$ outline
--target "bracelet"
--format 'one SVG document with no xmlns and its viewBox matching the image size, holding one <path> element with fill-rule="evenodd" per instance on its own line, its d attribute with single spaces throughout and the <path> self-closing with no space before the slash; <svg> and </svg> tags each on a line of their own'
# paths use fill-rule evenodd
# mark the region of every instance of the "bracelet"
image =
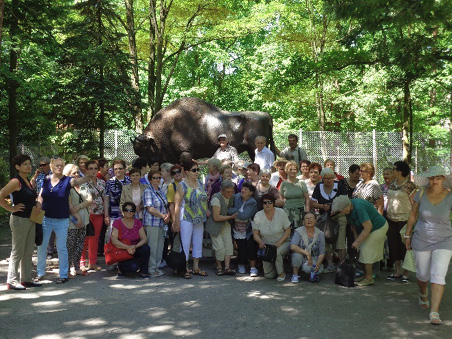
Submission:
<svg viewBox="0 0 452 339">
<path fill-rule="evenodd" d="M 407 239 L 411 238 L 411 236 L 409 235 L 404 235 L 404 238 Z"/>
</svg>

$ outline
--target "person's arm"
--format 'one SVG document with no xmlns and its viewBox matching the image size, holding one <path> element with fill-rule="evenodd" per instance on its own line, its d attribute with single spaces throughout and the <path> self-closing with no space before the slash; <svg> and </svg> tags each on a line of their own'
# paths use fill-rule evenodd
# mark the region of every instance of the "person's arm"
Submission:
<svg viewBox="0 0 452 339">
<path fill-rule="evenodd" d="M 71 209 L 74 213 L 78 213 L 79 210 L 80 212 L 80 209 L 87 208 L 91 205 L 93 201 L 92 196 L 89 192 L 83 202 L 78 204 L 73 204 Z"/>
<path fill-rule="evenodd" d="M 234 219 L 237 217 L 237 212 L 232 215 L 229 215 L 225 216 L 220 214 L 221 210 L 220 206 L 212 206 L 212 217 L 215 222 L 220 222 L 229 220 Z"/>
<path fill-rule="evenodd" d="M 291 233 L 291 228 L 289 227 L 287 227 L 284 232 L 282 236 L 275 245 L 276 246 L 279 248 L 283 243 L 287 240 Z"/>
<path fill-rule="evenodd" d="M 284 199 L 281 196 L 278 190 L 276 189 L 274 190 L 275 202 L 275 206 L 280 207 L 284 207 L 285 203 Z"/>
<path fill-rule="evenodd" d="M 117 228 L 113 227 L 111 237 L 112 244 L 116 247 L 120 249 L 127 249 L 128 251 L 133 249 L 133 253 L 134 251 L 136 246 L 132 245 L 129 245 L 125 244 L 118 239 L 119 233 Z M 134 254 L 132 253 L 128 252 L 131 254 Z"/>
<path fill-rule="evenodd" d="M 254 240 L 258 243 L 260 249 L 265 248 L 265 244 L 262 240 L 260 236 L 260 231 L 256 229 L 253 229 L 253 236 Z"/>
<path fill-rule="evenodd" d="M 274 145 L 275 153 L 276 155 L 280 157 L 282 157 L 281 152 L 283 151 L 280 151 L 278 147 L 277 148 L 276 144 Z"/>
<path fill-rule="evenodd" d="M 79 186 L 87 182 L 95 176 L 93 175 L 86 175 L 86 176 L 79 178 L 72 178 L 70 181 L 71 188 L 72 187 L 77 186 Z"/>
<path fill-rule="evenodd" d="M 382 194 L 376 202 L 377 210 L 378 211 L 380 215 L 383 215 L 384 211 L 384 199 Z"/>
<path fill-rule="evenodd" d="M 147 237 L 146 233 L 144 229 L 144 227 L 141 227 L 139 231 L 140 241 L 136 246 L 136 248 L 138 248 L 146 244 L 147 244 Z"/>
<path fill-rule="evenodd" d="M 119 208 L 120 211 L 122 211 L 122 208 L 124 204 L 127 200 L 126 194 L 127 195 L 126 191 L 129 190 L 125 187 L 124 186 L 121 192 Z M 131 198 L 130 201 L 132 200 Z"/>
<path fill-rule="evenodd" d="M 37 178 L 41 172 L 40 168 L 39 168 L 37 169 L 36 170 L 34 176 L 31 178 L 30 183 L 33 189 L 36 189 L 37 187 Z"/>
<path fill-rule="evenodd" d="M 413 201 L 413 203 L 411 211 L 409 218 L 407 222 L 406 231 L 404 237 L 404 238 L 406 242 L 406 246 L 407 250 L 411 250 L 411 240 L 412 230 L 416 222 L 419 210 L 419 203 L 415 201 Z"/>
<path fill-rule="evenodd" d="M 175 232 L 179 232 L 180 230 L 180 219 L 181 207 L 183 196 L 183 189 L 181 184 L 180 184 L 177 189 L 175 195 L 175 219 L 173 225 L 173 231 Z"/>
<path fill-rule="evenodd" d="M 363 230 L 355 240 L 355 241 L 352 245 L 353 248 L 358 249 L 361 243 L 364 242 L 370 233 L 372 229 L 372 224 L 370 220 L 368 220 L 364 222 L 363 221 L 362 225 L 364 229 Z"/>
<path fill-rule="evenodd" d="M 21 185 L 18 179 L 11 179 L 8 184 L 0 190 L 0 206 L 12 213 L 19 212 L 23 211 L 25 209 L 25 205 L 22 203 L 13 206 L 9 204 L 6 200 L 6 199 L 9 195 L 15 191 L 19 191 L 21 189 Z"/>
<path fill-rule="evenodd" d="M 321 209 L 325 211 L 328 211 L 330 209 L 330 205 L 326 204 L 320 204 L 316 201 L 311 198 L 310 201 L 310 206 L 317 209 Z"/>
<path fill-rule="evenodd" d="M 109 214 L 109 207 L 110 197 L 107 195 L 106 194 L 107 186 L 106 189 L 104 192 L 103 196 L 104 214 L 104 221 L 106 225 L 110 226 L 110 222 L 111 222 Z"/>
<path fill-rule="evenodd" d="M 145 190 L 143 197 L 144 205 L 148 213 L 159 218 L 164 220 L 165 223 L 167 223 L 169 219 L 169 214 L 167 213 L 162 213 L 157 209 L 153 206 L 153 203 L 152 194 L 150 190 Z"/>
<path fill-rule="evenodd" d="M 243 220 L 247 220 L 253 218 L 257 211 L 257 203 L 254 198 L 250 198 L 246 204 L 243 210 L 243 212 L 238 212 L 237 217 L 238 219 Z"/>
<path fill-rule="evenodd" d="M 310 204 L 311 198 L 310 200 L 308 192 L 304 192 L 305 204 L 305 212 L 311 211 L 310 210 Z"/>
</svg>

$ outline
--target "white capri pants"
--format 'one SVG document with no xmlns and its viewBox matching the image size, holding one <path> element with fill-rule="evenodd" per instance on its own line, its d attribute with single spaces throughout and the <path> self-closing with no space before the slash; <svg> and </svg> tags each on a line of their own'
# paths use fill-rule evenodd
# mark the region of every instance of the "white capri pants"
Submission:
<svg viewBox="0 0 452 339">
<path fill-rule="evenodd" d="M 204 227 L 203 223 L 193 224 L 190 222 L 185 220 L 181 220 L 180 229 L 180 234 L 183 248 L 185 253 L 186 261 L 190 260 L 189 259 L 190 244 L 193 243 L 192 250 L 192 258 L 202 258 L 202 247 Z"/>
<path fill-rule="evenodd" d="M 446 285 L 445 278 L 447 274 L 448 268 L 452 255 L 452 251 L 445 249 L 438 249 L 431 251 L 414 251 L 416 263 L 416 268 L 417 270 L 416 275 L 417 279 L 423 282 L 426 282 L 430 280 L 431 283 L 442 285 Z"/>
</svg>

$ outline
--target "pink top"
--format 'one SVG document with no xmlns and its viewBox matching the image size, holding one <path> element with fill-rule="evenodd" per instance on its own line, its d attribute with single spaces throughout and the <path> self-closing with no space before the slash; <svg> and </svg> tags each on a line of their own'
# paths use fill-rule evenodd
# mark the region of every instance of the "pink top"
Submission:
<svg viewBox="0 0 452 339">
<path fill-rule="evenodd" d="M 139 243 L 140 239 L 139 230 L 143 227 L 141 221 L 137 219 L 134 219 L 134 224 L 132 229 L 127 228 L 123 222 L 122 223 L 122 218 L 118 219 L 113 222 L 113 227 L 117 229 L 120 234 L 119 241 L 126 239 L 130 240 L 131 244 L 131 245 L 135 245 Z"/>
</svg>

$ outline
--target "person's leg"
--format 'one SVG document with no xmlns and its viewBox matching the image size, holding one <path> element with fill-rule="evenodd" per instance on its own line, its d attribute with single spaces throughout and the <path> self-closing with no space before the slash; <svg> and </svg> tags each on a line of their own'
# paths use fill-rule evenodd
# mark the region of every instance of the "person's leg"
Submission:
<svg viewBox="0 0 452 339">
<path fill-rule="evenodd" d="M 227 227 L 223 227 L 221 234 L 223 240 L 225 251 L 225 258 L 224 260 L 225 264 L 225 268 L 231 267 L 230 266 L 230 261 L 233 254 L 233 242 L 232 237 L 231 228 L 232 227 L 228 226 Z"/>
<path fill-rule="evenodd" d="M 146 225 L 145 228 L 147 236 L 148 241 L 148 245 L 150 249 L 150 254 L 148 264 L 148 268 L 149 272 L 151 275 L 155 275 L 157 271 L 159 262 L 157 262 L 158 243 L 159 239 L 158 240 L 159 234 L 159 227 L 154 227 Z"/>
<path fill-rule="evenodd" d="M 166 237 L 165 239 L 165 232 L 163 227 L 158 227 L 157 240 L 156 262 L 156 268 L 157 272 L 159 272 L 158 267 L 162 261 L 162 260 L 164 249 Z"/>
<path fill-rule="evenodd" d="M 295 252 L 293 252 L 291 256 L 292 261 L 293 275 L 297 275 L 298 276 L 299 267 L 302 265 L 303 261 L 303 255 L 299 253 Z"/>
<path fill-rule="evenodd" d="M 92 267 L 96 267 L 97 265 L 97 257 L 99 240 L 100 234 L 103 224 L 103 215 L 100 215 L 90 214 L 90 222 L 94 225 L 95 235 L 93 236 L 88 237 L 88 246 L 89 266 Z"/>
<path fill-rule="evenodd" d="M 275 265 L 272 263 L 263 261 L 263 263 L 264 277 L 268 279 L 272 279 L 276 277 L 277 274 L 276 271 Z"/>
<path fill-rule="evenodd" d="M 187 221 L 183 220 L 181 220 L 180 225 L 180 234 L 182 247 L 184 251 L 186 258 L 187 263 L 189 259 L 190 250 L 190 246 L 193 232 L 193 224 Z"/>
<path fill-rule="evenodd" d="M 204 230 L 203 223 L 193 224 L 193 244 L 192 255 L 194 260 L 193 261 L 193 270 L 196 271 L 199 267 L 199 260 L 202 256 L 202 250 L 203 234 Z"/>
<path fill-rule="evenodd" d="M 10 284 L 17 284 L 20 282 L 19 271 L 19 267 L 24 256 L 26 244 L 25 238 L 24 236 L 26 232 L 24 232 L 24 221 L 26 218 L 10 215 L 10 226 L 12 238 L 12 246 L 8 270 L 7 283 Z"/>
<path fill-rule="evenodd" d="M 67 237 L 69 224 L 69 218 L 65 219 L 53 219 L 53 229 L 55 233 L 58 256 L 59 262 L 59 276 L 63 279 L 68 277 L 69 264 L 68 263 L 67 241 Z"/>
<path fill-rule="evenodd" d="M 432 294 L 431 301 L 431 312 L 439 312 L 439 307 L 444 293 L 445 281 L 449 265 L 452 255 L 452 251 L 443 249 L 438 250 L 434 250 L 432 253 L 431 268 L 431 290 Z"/>
<path fill-rule="evenodd" d="M 235 239 L 236 245 L 237 243 L 238 255 L 238 265 L 242 265 L 244 266 L 246 265 L 247 253 L 247 240 L 245 239 Z"/>
<path fill-rule="evenodd" d="M 68 229 L 67 242 L 66 246 L 67 246 L 68 257 L 68 261 L 69 269 L 73 266 L 75 271 L 75 262 L 76 234 L 77 229 Z"/>
<path fill-rule="evenodd" d="M 47 254 L 52 255 L 54 252 L 55 254 L 55 234 L 52 230 L 49 241 L 47 245 Z"/>
<path fill-rule="evenodd" d="M 43 236 L 43 240 L 42 245 L 38 246 L 37 253 L 37 276 L 42 278 L 45 274 L 46 265 L 47 247 L 51 234 L 53 230 L 52 227 L 53 227 L 51 221 L 50 223 L 50 218 L 47 218 L 45 216 L 42 224 Z"/>
<path fill-rule="evenodd" d="M 149 274 L 148 266 L 150 253 L 150 249 L 148 245 L 146 244 L 136 249 L 135 257 L 138 261 L 139 264 L 140 274 L 143 275 Z"/>
<path fill-rule="evenodd" d="M 104 253 L 105 237 L 108 228 L 108 224 L 107 226 L 102 220 L 102 225 L 101 230 L 99 235 L 98 246 L 98 255 L 102 255 Z M 104 218 L 103 214 L 102 217 L 103 218 Z"/>
<path fill-rule="evenodd" d="M 25 240 L 25 247 L 23 256 L 21 262 L 21 282 L 32 282 L 32 259 L 34 248 L 36 232 L 36 227 L 35 223 L 26 218 L 25 222 L 26 226 L 24 230 L 25 232 L 24 238 Z"/>
<path fill-rule="evenodd" d="M 254 239 L 252 236 L 247 240 L 247 254 L 251 268 L 256 269 L 257 254 L 258 248 L 258 244 Z"/>
<path fill-rule="evenodd" d="M 286 242 L 279 246 L 277 250 L 277 254 L 275 264 L 276 271 L 279 277 L 283 277 L 285 275 L 283 261 L 284 256 L 286 256 L 289 252 L 290 246 L 290 242 Z"/>
<path fill-rule="evenodd" d="M 118 263 L 118 268 L 121 274 L 134 273 L 136 273 L 139 267 L 138 260 L 134 258 L 135 259 L 132 259 L 124 261 Z"/>
<path fill-rule="evenodd" d="M 368 281 L 372 281 L 373 280 L 372 273 L 372 268 L 373 264 L 364 264 L 364 279 Z"/>
<path fill-rule="evenodd" d="M 85 228 L 83 227 L 81 228 L 76 230 L 75 243 L 74 261 L 73 262 L 74 268 L 76 272 L 80 270 L 80 261 L 85 242 L 86 232 Z"/>
<path fill-rule="evenodd" d="M 346 255 L 346 230 L 347 220 L 345 216 L 346 215 L 341 214 L 337 215 L 336 220 L 337 221 L 339 225 L 339 229 L 338 238 L 336 244 L 336 250 L 338 254 L 339 258 L 339 263 L 343 263 L 345 259 Z"/>
<path fill-rule="evenodd" d="M 225 259 L 225 249 L 223 239 L 221 233 L 216 236 L 210 236 L 211 238 L 212 244 L 212 248 L 215 252 L 216 263 L 217 271 L 222 269 L 222 263 Z"/>
</svg>

